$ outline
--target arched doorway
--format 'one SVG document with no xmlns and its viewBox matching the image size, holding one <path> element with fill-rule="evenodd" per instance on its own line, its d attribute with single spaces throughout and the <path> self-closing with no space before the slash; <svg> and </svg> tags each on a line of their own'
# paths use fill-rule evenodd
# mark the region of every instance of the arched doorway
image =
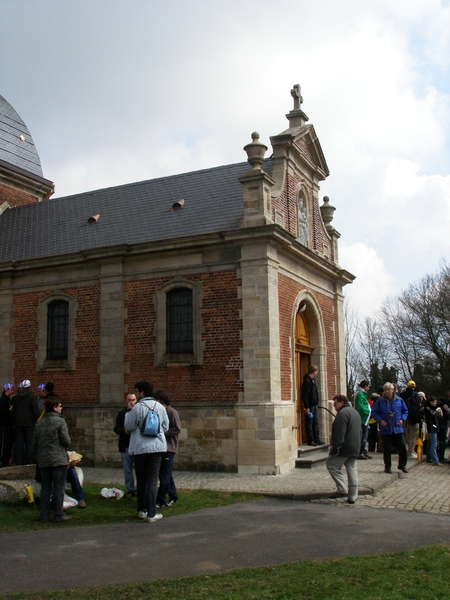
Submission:
<svg viewBox="0 0 450 600">
<path fill-rule="evenodd" d="M 296 402 L 297 422 L 299 425 L 297 429 L 297 442 L 299 446 L 307 442 L 303 405 L 301 399 L 301 388 L 304 375 L 308 373 L 308 368 L 311 363 L 311 356 L 314 349 L 311 345 L 310 334 L 307 320 L 304 312 L 297 312 L 295 320 L 295 361 L 296 383 Z"/>
</svg>

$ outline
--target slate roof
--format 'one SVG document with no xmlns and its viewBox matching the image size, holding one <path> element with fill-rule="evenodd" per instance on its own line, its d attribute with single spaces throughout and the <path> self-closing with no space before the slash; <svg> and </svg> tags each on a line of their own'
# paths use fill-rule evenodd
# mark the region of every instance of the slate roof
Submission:
<svg viewBox="0 0 450 600">
<path fill-rule="evenodd" d="M 173 239 L 187 236 L 213 233 L 238 229 L 243 215 L 243 189 L 238 178 L 250 168 L 247 162 L 239 163 L 88 192 L 9 209 L 0 216 L 0 263 L 12 260 L 23 260 L 61 255 L 73 252 L 110 246 Z M 172 205 L 181 199 L 185 201 L 183 208 L 176 211 L 172 210 Z M 101 214 L 95 225 L 87 225 L 87 219 L 96 214 Z M 272 162 L 269 158 L 263 165 L 263 169 L 270 174 Z"/>
<path fill-rule="evenodd" d="M 0 159 L 12 165 L 39 177 L 43 177 L 42 169 L 39 156 L 28 128 L 13 107 L 0 95 Z"/>
</svg>

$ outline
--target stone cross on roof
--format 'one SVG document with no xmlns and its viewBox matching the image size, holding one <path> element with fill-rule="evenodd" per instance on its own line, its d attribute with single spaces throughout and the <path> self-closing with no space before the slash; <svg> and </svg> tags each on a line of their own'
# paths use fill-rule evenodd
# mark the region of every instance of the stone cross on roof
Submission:
<svg viewBox="0 0 450 600">
<path fill-rule="evenodd" d="M 301 94 L 301 88 L 299 84 L 295 84 L 291 90 L 291 95 L 294 99 L 294 110 L 301 110 L 301 105 L 303 102 L 303 98 Z"/>
</svg>

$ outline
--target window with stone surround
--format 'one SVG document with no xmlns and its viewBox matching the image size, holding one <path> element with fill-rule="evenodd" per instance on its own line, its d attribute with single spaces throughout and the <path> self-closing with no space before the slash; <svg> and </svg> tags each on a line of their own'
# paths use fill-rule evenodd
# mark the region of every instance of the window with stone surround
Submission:
<svg viewBox="0 0 450 600">
<path fill-rule="evenodd" d="M 157 365 L 171 364 L 181 364 L 188 365 L 201 364 L 203 360 L 203 348 L 201 340 L 201 286 L 189 280 L 176 279 L 160 288 L 156 293 L 156 345 L 155 360 Z"/>
<path fill-rule="evenodd" d="M 37 371 L 54 370 L 75 370 L 75 318 L 77 306 L 75 298 L 67 294 L 53 294 L 40 300 L 38 304 L 38 338 Z"/>
</svg>

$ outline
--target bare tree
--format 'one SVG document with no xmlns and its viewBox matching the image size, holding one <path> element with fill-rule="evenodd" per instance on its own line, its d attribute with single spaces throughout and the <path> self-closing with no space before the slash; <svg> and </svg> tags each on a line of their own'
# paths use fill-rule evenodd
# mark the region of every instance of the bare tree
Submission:
<svg viewBox="0 0 450 600">
<path fill-rule="evenodd" d="M 358 343 L 359 317 L 358 313 L 351 305 L 348 299 L 344 299 L 344 306 L 345 355 L 346 367 L 346 380 L 347 396 L 351 401 L 353 399 L 359 375 L 358 358 L 359 354 Z"/>
</svg>

